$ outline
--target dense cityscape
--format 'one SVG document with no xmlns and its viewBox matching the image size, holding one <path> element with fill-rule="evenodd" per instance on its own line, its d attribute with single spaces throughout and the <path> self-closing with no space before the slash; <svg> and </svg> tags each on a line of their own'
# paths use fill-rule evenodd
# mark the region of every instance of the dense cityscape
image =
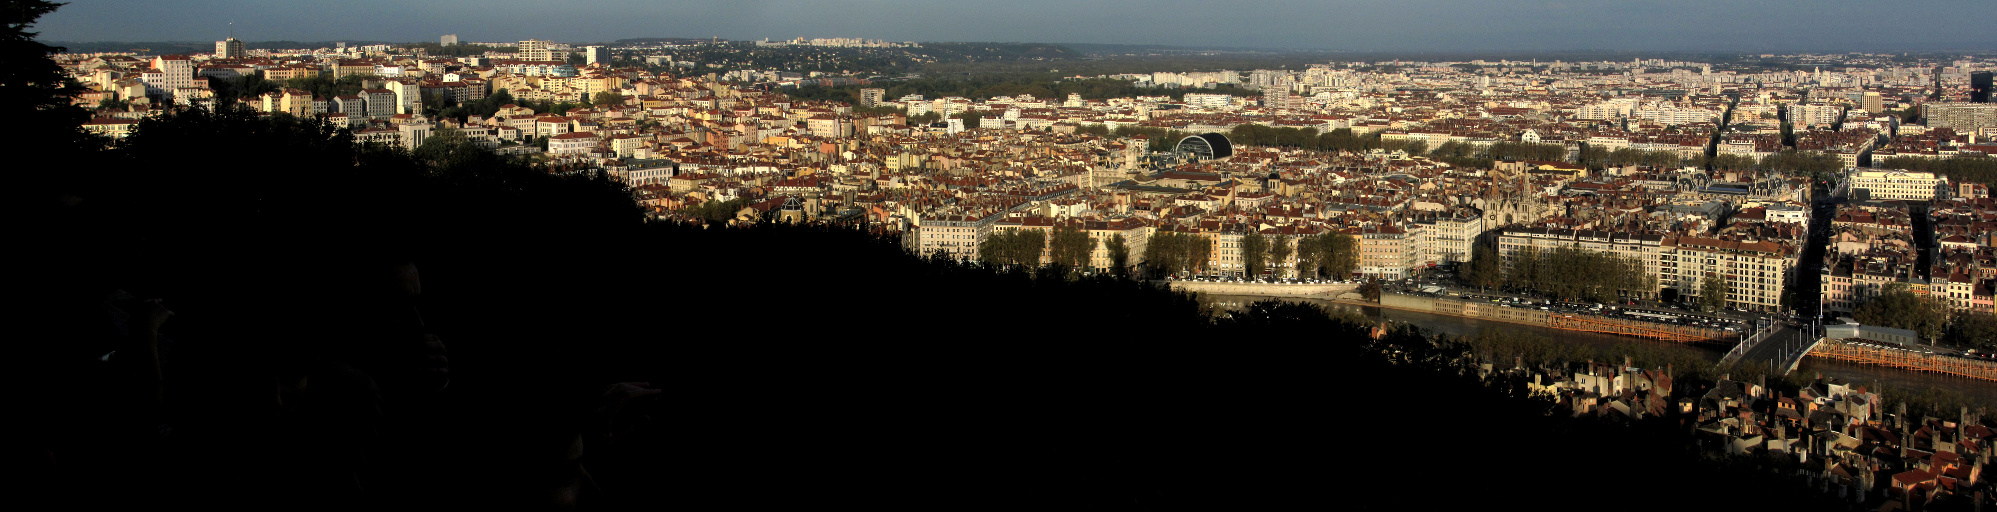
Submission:
<svg viewBox="0 0 1997 512">
<path fill-rule="evenodd" d="M 1519 466 L 1561 472 L 1576 453 L 1644 443 L 1655 485 L 1742 485 L 1764 502 L 1861 510 L 1978 510 L 1997 501 L 1982 473 L 1997 440 L 1997 418 L 1984 419 L 1997 372 L 1997 105 L 1989 98 L 1997 55 L 1981 53 L 1558 54 L 1440 60 L 1341 58 L 1337 53 L 888 40 L 854 34 L 733 41 L 716 37 L 559 41 L 335 42 L 291 49 L 228 37 L 192 52 L 37 50 L 63 78 L 39 112 L 75 111 L 35 129 L 75 134 L 73 157 L 107 171 L 32 189 L 60 206 L 129 202 L 104 213 L 51 214 L 49 265 L 96 277 L 93 239 L 173 242 L 316 262 L 255 267 L 298 283 L 339 288 L 436 267 L 463 306 L 439 305 L 453 340 L 511 336 L 468 319 L 542 318 L 531 333 L 618 333 L 636 344 L 670 330 L 685 339 L 970 342 L 994 319 L 1046 326 L 1044 343 L 1077 344 L 1073 365 L 1151 364 L 1139 374 L 1228 416 L 1281 422 L 1285 440 L 1309 423 L 1286 415 L 1405 383 L 1412 398 L 1381 398 L 1386 425 L 1342 426 L 1338 436 L 1407 435 L 1409 445 L 1516 417 L 1510 435 L 1578 446 Z M 49 290 L 100 280 L 73 302 L 117 333 L 95 372 L 144 374 L 137 424 L 158 430 L 133 443 L 164 454 L 227 436 L 187 412 L 235 407 L 163 398 L 185 389 L 274 394 L 290 452 L 243 460 L 298 461 L 312 469 L 257 496 L 332 509 L 378 508 L 385 496 L 426 496 L 386 508 L 487 502 L 419 491 L 420 436 L 369 448 L 398 429 L 548 391 L 481 383 L 477 362 L 528 375 L 534 355 L 471 356 L 459 386 L 422 312 L 419 348 L 373 354 L 362 348 L 268 349 L 270 391 L 202 375 L 202 335 L 229 332 L 225 307 L 194 307 L 172 350 L 159 329 L 173 313 L 131 294 L 192 289 L 165 264 L 88 279 L 53 271 Z M 550 509 L 655 506 L 671 440 L 666 427 L 639 425 L 625 406 L 682 393 L 625 377 L 659 372 L 607 341 L 545 363 L 597 378 L 581 360 L 632 371 L 591 381 L 587 406 L 535 406 L 583 419 L 493 430 L 547 441 L 485 471 L 558 474 L 548 482 L 461 476 L 446 492 L 551 492 Z M 1089 369 L 1087 378 L 1018 384 L 1070 416 L 1121 425 L 1171 417 L 1078 397 L 1126 385 Z M 127 455 L 52 443 L 38 452 L 51 486 Z M 1083 486 L 1126 509 L 1226 507 L 1237 488 L 1155 499 Z M 1137 334 L 1308 346 L 1256 355 L 1192 343 L 1138 356 Z M 1229 398 L 1207 397 L 1192 376 L 1208 349 L 1242 376 Z M 187 163 L 147 169 L 152 158 L 274 166 L 273 176 L 214 174 Z M 590 266 L 588 270 L 534 270 L 521 292 L 481 271 L 513 272 L 509 262 Z M 968 395 L 1006 397 L 1007 370 L 978 369 Z M 583 446 L 617 446 L 601 477 L 580 468 Z M 119 215 L 196 220 L 191 228 L 124 228 Z M 738 395 L 817 412 L 838 407 L 784 393 Z M 1488 492 L 1544 493 L 1518 476 L 1467 484 Z M 472 312 L 513 296 L 556 297 L 548 306 Z M 1477 413 L 1461 423 L 1415 416 L 1453 402 Z M 234 235 L 191 235 L 234 215 L 257 219 Z M 1413 313 L 1473 327 L 1454 334 L 1389 315 Z M 1563 342 L 1569 332 L 1623 341 L 1603 351 Z M 808 370 L 844 387 L 885 376 Z M 1918 374 L 1939 387 L 1878 383 L 1877 374 Z M 250 284 L 255 293 L 211 304 L 255 304 L 281 286 Z M 980 358 L 916 347 L 912 362 Z M 300 300 L 363 318 L 381 311 Z M 374 410 L 385 426 L 361 425 L 350 410 Z M 1032 367 L 1044 356 L 1006 354 L 1009 366 Z M 184 201 L 156 196 L 221 184 Z M 1396 506 L 1400 497 L 1370 497 L 1360 508 Z M 249 137 L 302 145 L 244 148 Z M 1413 474 L 1429 461 L 1379 464 Z M 392 321 L 339 328 L 354 337 Z M 828 362 L 857 355 L 813 346 Z M 839 439 L 787 443 L 809 452 Z M 284 173 L 289 154 L 315 166 Z M 1870 382 L 1823 369 L 1862 368 Z M 1584 496 L 1622 496 L 1604 484 Z"/>
</svg>

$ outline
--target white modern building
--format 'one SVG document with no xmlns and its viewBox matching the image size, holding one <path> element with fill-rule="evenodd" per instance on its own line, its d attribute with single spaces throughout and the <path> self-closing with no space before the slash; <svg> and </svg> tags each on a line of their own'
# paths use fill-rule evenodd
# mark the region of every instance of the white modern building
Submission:
<svg viewBox="0 0 1997 512">
<path fill-rule="evenodd" d="M 1896 200 L 1927 201 L 1940 197 L 1946 197 L 1947 178 L 1924 172 L 1911 172 L 1895 170 L 1884 171 L 1856 171 L 1849 176 L 1850 188 L 1855 194 L 1858 189 L 1869 190 L 1869 199 L 1880 200 Z"/>
</svg>

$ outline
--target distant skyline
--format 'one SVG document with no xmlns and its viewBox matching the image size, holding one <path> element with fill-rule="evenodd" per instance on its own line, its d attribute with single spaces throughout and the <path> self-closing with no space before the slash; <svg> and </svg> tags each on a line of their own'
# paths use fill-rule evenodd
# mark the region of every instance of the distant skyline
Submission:
<svg viewBox="0 0 1997 512">
<path fill-rule="evenodd" d="M 227 38 L 233 20 L 236 38 L 248 40 L 435 42 L 443 34 L 458 34 L 463 42 L 501 42 L 535 38 L 569 43 L 650 37 L 722 38 L 738 40 L 845 37 L 906 41 L 968 41 L 1145 44 L 1371 51 L 1560 51 L 1565 50 L 1815 52 L 1948 50 L 1997 51 L 1997 32 L 1989 24 L 1997 15 L 1988 0 L 1913 0 L 1904 2 L 1727 0 L 1690 0 L 1636 4 L 1567 0 L 1489 0 L 1477 2 L 1432 0 L 1358 1 L 1023 0 L 969 3 L 916 0 L 694 0 L 678 1 L 612 0 L 575 4 L 514 0 L 492 0 L 476 4 L 419 0 L 356 0 L 335 4 L 290 0 L 75 0 L 40 20 L 35 29 L 44 41 L 206 41 Z"/>
</svg>

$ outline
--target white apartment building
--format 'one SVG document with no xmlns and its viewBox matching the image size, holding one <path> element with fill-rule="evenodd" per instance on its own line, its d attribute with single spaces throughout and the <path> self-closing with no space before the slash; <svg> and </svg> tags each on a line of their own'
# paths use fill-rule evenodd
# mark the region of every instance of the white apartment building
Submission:
<svg viewBox="0 0 1997 512">
<path fill-rule="evenodd" d="M 1190 93 L 1183 96 L 1183 102 L 1189 107 L 1212 108 L 1222 108 L 1230 105 L 1233 99 L 1232 95 L 1220 94 Z"/>
<path fill-rule="evenodd" d="M 394 93 L 394 106 L 396 114 L 418 114 L 422 113 L 421 100 L 421 86 L 413 80 L 397 80 L 388 82 L 383 86 Z"/>
<path fill-rule="evenodd" d="M 231 37 L 225 40 L 217 42 L 215 54 L 217 58 L 230 59 L 236 59 L 248 57 L 247 56 L 244 42 Z"/>
<path fill-rule="evenodd" d="M 593 152 L 600 144 L 601 138 L 592 132 L 585 131 L 560 134 L 550 137 L 548 141 L 548 150 L 550 154 L 583 154 Z"/>
<path fill-rule="evenodd" d="M 1451 213 L 1417 220 L 1416 224 L 1420 225 L 1417 247 L 1421 263 L 1441 265 L 1452 262 L 1469 262 L 1472 258 L 1472 250 L 1476 237 L 1485 230 L 1484 216 L 1473 209 L 1464 208 Z"/>
<path fill-rule="evenodd" d="M 1844 107 L 1831 105 L 1795 103 L 1785 106 L 1789 122 L 1798 129 L 1819 126 L 1828 126 L 1836 122 L 1843 115 Z"/>
<path fill-rule="evenodd" d="M 385 118 L 396 114 L 397 101 L 395 92 L 389 89 L 365 89 L 360 93 L 364 101 L 366 117 Z"/>
<path fill-rule="evenodd" d="M 1997 103 L 1946 102 L 1923 104 L 1923 117 L 1930 128 L 1950 128 L 1960 133 L 1974 133 L 1983 128 L 1990 127 L 1997 127 Z"/>
<path fill-rule="evenodd" d="M 535 61 L 548 61 L 553 60 L 550 50 L 549 42 L 540 40 L 524 40 L 519 43 L 516 54 L 520 60 Z"/>
<path fill-rule="evenodd" d="M 1738 242 L 1687 236 L 1666 240 L 1660 258 L 1659 287 L 1675 288 L 1682 296 L 1701 297 L 1703 280 L 1709 275 L 1717 275 L 1728 284 L 1726 301 L 1727 307 L 1751 311 L 1779 312 L 1786 279 L 1795 265 L 1798 249 L 1771 241 L 1751 242 Z"/>
<path fill-rule="evenodd" d="M 152 69 L 141 75 L 141 80 L 145 83 L 148 95 L 157 95 L 170 101 L 175 98 L 175 91 L 180 88 L 192 86 L 195 69 L 191 60 L 186 55 L 166 55 L 155 57 L 151 64 Z"/>
<path fill-rule="evenodd" d="M 1857 171 L 1849 175 L 1850 188 L 1854 191 L 1864 189 L 1869 191 L 1871 200 L 1896 200 L 1927 201 L 1940 197 L 1946 197 L 1948 185 L 1947 178 L 1937 176 L 1932 173 L 1888 170 L 1886 171 Z"/>
<path fill-rule="evenodd" d="M 916 239 L 917 255 L 927 256 L 939 250 L 944 251 L 950 258 L 975 260 L 979 258 L 979 246 L 991 234 L 993 227 L 1005 212 L 1001 211 L 981 217 L 973 215 L 947 214 L 923 217 L 912 234 Z"/>
</svg>

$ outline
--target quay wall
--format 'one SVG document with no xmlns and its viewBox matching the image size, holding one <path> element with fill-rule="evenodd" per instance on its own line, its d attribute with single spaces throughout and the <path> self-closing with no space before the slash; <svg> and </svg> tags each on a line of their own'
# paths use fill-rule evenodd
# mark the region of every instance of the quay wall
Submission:
<svg viewBox="0 0 1997 512">
<path fill-rule="evenodd" d="M 1469 301 L 1455 299 L 1386 293 L 1382 295 L 1380 306 L 1422 312 L 1571 330 L 1582 330 L 1639 336 L 1631 332 L 1669 332 L 1681 339 L 1725 340 L 1731 335 L 1721 329 L 1664 324 L 1634 320 L 1575 314 L 1502 306 L 1496 303 Z M 1575 328 L 1576 322 L 1554 322 L 1555 315 L 1584 319 L 1593 326 L 1585 329 Z"/>
</svg>

